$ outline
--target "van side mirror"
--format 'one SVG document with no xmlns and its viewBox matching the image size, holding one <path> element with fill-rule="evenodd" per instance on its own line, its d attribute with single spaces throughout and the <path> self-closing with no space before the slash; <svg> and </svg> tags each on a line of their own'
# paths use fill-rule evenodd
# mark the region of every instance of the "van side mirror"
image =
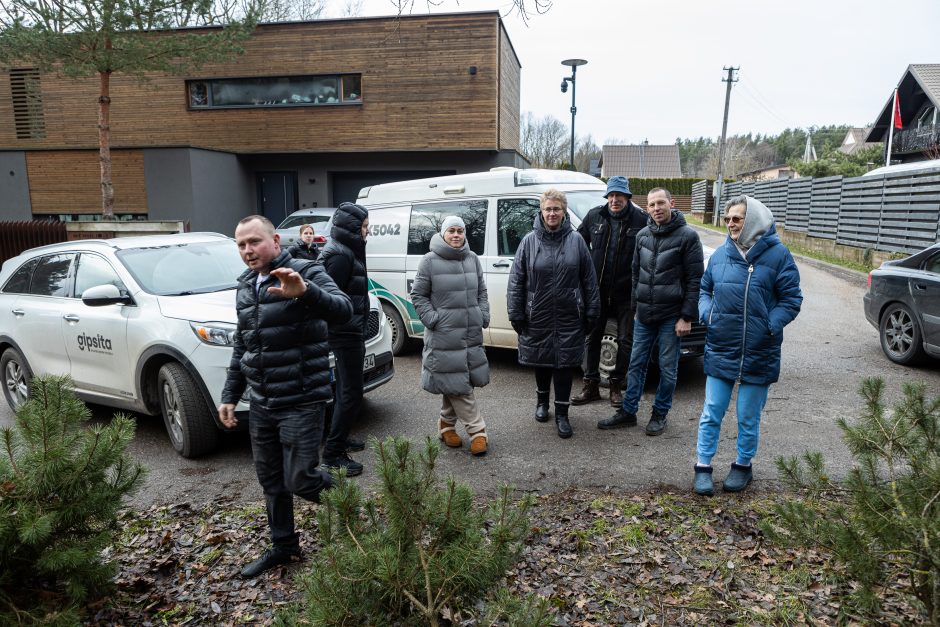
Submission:
<svg viewBox="0 0 940 627">
<path fill-rule="evenodd" d="M 93 307 L 97 307 L 115 304 L 129 305 L 134 304 L 134 300 L 128 293 L 112 284 L 105 284 L 86 289 L 82 295 L 82 300 L 84 304 Z"/>
</svg>

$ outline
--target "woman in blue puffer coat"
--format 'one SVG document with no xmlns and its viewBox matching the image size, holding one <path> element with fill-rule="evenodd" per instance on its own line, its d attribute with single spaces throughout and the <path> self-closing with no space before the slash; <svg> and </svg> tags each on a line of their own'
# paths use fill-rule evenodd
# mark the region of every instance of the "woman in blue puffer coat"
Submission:
<svg viewBox="0 0 940 627">
<path fill-rule="evenodd" d="M 753 478 L 751 461 L 757 451 L 761 413 L 767 398 L 769 385 L 779 379 L 783 328 L 798 315 L 802 301 L 799 273 L 793 258 L 776 233 L 772 213 L 763 203 L 749 196 L 738 196 L 726 204 L 724 220 L 730 233 L 725 244 L 712 255 L 702 279 L 699 301 L 699 314 L 702 322 L 707 324 L 704 365 L 707 377 L 705 402 L 699 425 L 694 489 L 697 494 L 712 495 L 713 489 L 711 461 L 716 452 L 721 423 L 729 403 L 734 384 L 738 382 L 736 410 L 738 423 L 737 458 L 723 484 L 724 492 L 738 492 L 744 490 Z"/>
<path fill-rule="evenodd" d="M 564 193 L 550 188 L 541 195 L 539 214 L 534 217 L 533 230 L 523 238 L 516 252 L 508 283 L 507 294 L 508 319 L 518 335 L 519 364 L 534 367 L 537 392 L 536 421 L 545 422 L 549 419 L 548 403 L 552 384 L 555 391 L 555 420 L 558 437 L 567 438 L 573 434 L 568 417 L 573 371 L 583 360 L 586 333 L 597 323 L 600 312 L 600 301 L 594 267 L 587 245 L 579 233 L 572 228 L 567 211 L 567 199 Z"/>
</svg>

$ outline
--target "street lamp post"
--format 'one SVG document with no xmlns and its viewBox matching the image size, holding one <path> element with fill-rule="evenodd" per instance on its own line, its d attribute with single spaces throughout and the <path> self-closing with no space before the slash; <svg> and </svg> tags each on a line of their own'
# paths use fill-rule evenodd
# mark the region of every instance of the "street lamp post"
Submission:
<svg viewBox="0 0 940 627">
<path fill-rule="evenodd" d="M 570 81 L 572 89 L 571 124 L 570 160 L 569 163 L 571 168 L 575 169 L 574 161 L 575 145 L 575 118 L 577 109 L 575 104 L 576 88 L 576 71 L 578 66 L 587 64 L 587 61 L 582 59 L 567 59 L 561 62 L 564 66 L 571 67 L 571 76 L 563 78 L 561 85 L 561 90 L 564 94 L 567 90 L 568 84 Z"/>
</svg>

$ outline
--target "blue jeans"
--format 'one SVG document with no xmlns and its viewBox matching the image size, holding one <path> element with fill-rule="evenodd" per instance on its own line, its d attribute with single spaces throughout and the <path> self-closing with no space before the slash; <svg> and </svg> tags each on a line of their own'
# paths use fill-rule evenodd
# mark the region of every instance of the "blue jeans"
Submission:
<svg viewBox="0 0 940 627">
<path fill-rule="evenodd" d="M 671 408 L 677 377 L 677 373 L 680 351 L 680 340 L 675 331 L 675 326 L 678 318 L 671 318 L 648 326 L 638 320 L 634 320 L 633 343 L 626 387 L 622 407 L 625 412 L 633 414 L 637 412 L 644 385 L 653 346 L 658 341 L 660 377 L 652 410 L 659 414 L 665 416 Z"/>
<path fill-rule="evenodd" d="M 702 414 L 700 418 L 697 449 L 698 463 L 702 465 L 709 465 L 716 452 L 722 420 L 727 410 L 735 382 L 709 376 L 706 381 L 705 400 Z M 737 452 L 736 464 L 749 465 L 756 454 L 758 446 L 760 417 L 768 395 L 769 386 L 740 383 L 738 387 L 736 410 L 738 423 Z"/>
</svg>

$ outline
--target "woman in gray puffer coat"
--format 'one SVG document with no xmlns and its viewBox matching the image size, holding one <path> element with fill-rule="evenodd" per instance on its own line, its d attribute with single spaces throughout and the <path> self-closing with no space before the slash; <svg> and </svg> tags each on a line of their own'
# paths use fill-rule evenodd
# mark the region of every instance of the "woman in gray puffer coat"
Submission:
<svg viewBox="0 0 940 627">
<path fill-rule="evenodd" d="M 430 250 L 420 262 L 411 292 L 412 302 L 425 328 L 422 370 L 422 388 L 429 392 L 443 395 L 441 414 L 438 425 L 440 437 L 448 447 L 462 447 L 462 441 L 455 428 L 458 420 L 463 424 L 471 441 L 470 452 L 476 456 L 487 453 L 487 434 L 472 389 L 489 384 L 489 368 L 483 345 L 483 329 L 489 325 L 489 305 L 481 265 L 476 254 L 471 251 L 466 241 L 464 223 L 460 217 L 448 216 L 443 221 L 440 234 L 435 234 L 430 241 Z"/>
<path fill-rule="evenodd" d="M 548 406 L 551 384 L 555 390 L 555 419 L 558 436 L 566 439 L 573 434 L 568 418 L 573 371 L 582 362 L 586 336 L 597 322 L 600 314 L 600 301 L 594 266 L 584 239 L 572 228 L 567 212 L 567 199 L 565 193 L 550 188 L 541 195 L 539 213 L 534 220 L 534 228 L 519 244 L 510 274 L 507 292 L 508 317 L 518 336 L 519 364 L 535 367 L 537 393 L 536 420 L 545 423 L 549 418 Z"/>
</svg>

